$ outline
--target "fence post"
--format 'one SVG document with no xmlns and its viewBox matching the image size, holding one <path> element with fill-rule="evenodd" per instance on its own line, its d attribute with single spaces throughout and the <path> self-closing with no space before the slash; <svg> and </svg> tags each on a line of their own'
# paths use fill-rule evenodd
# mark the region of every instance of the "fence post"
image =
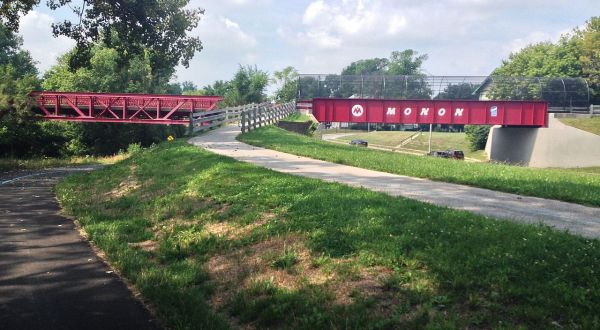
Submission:
<svg viewBox="0 0 600 330">
<path fill-rule="evenodd" d="M 193 112 L 191 112 L 190 115 L 190 122 L 188 131 L 188 135 L 192 135 L 193 134 L 194 124 Z"/>
<path fill-rule="evenodd" d="M 256 129 L 257 127 L 257 121 L 258 107 L 255 107 L 253 110 L 253 118 L 252 129 Z"/>
<path fill-rule="evenodd" d="M 242 119 L 241 120 L 241 129 L 242 133 L 245 133 L 246 131 L 246 123 L 245 125 L 247 115 L 245 111 L 244 110 L 241 114 Z"/>
</svg>

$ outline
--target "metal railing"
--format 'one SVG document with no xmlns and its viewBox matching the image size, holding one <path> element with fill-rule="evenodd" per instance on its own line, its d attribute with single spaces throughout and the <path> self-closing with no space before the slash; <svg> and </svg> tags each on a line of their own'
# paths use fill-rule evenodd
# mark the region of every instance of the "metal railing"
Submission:
<svg viewBox="0 0 600 330">
<path fill-rule="evenodd" d="M 442 99 L 465 100 L 540 100 L 547 101 L 550 107 L 565 108 L 587 107 L 594 101 L 590 99 L 590 89 L 586 79 L 574 77 L 519 77 L 497 76 L 436 76 L 416 75 L 410 76 L 376 75 L 300 74 L 297 83 L 297 100 L 309 100 L 315 98 L 358 98 L 381 99 Z"/>
</svg>

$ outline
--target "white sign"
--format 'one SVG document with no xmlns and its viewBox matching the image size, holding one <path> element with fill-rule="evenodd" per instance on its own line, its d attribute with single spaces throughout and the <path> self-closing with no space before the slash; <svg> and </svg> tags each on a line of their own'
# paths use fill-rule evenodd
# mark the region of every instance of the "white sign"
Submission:
<svg viewBox="0 0 600 330">
<path fill-rule="evenodd" d="M 351 111 L 353 116 L 358 117 L 362 116 L 364 112 L 363 106 L 358 104 L 353 106 Z"/>
<path fill-rule="evenodd" d="M 497 117 L 498 113 L 498 107 L 496 106 L 492 106 L 490 109 L 490 116 L 493 117 Z"/>
</svg>

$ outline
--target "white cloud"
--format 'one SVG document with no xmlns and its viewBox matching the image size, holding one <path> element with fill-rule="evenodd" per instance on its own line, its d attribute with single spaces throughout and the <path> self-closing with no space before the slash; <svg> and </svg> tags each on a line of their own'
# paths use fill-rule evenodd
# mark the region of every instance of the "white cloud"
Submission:
<svg viewBox="0 0 600 330">
<path fill-rule="evenodd" d="M 34 60 L 38 63 L 37 66 L 41 73 L 47 71 L 50 67 L 56 63 L 56 58 L 65 53 L 75 45 L 74 41 L 66 37 L 62 36 L 55 38 L 52 35 L 52 31 L 51 24 L 55 21 L 52 17 L 46 14 L 34 10 L 30 12 L 25 16 L 21 18 L 19 31 L 23 38 L 24 42 L 24 48 L 30 52 Z"/>
<path fill-rule="evenodd" d="M 203 44 L 203 50 L 194 57 L 190 62 L 190 68 L 179 67 L 177 71 L 177 76 L 180 81 L 187 80 L 193 81 L 201 86 L 212 83 L 216 80 L 229 80 L 237 69 L 239 64 L 254 64 L 258 58 L 258 42 L 256 38 L 245 31 L 239 23 L 228 17 L 209 14 L 206 14 L 200 22 L 199 26 L 191 33 L 199 37 Z"/>
</svg>

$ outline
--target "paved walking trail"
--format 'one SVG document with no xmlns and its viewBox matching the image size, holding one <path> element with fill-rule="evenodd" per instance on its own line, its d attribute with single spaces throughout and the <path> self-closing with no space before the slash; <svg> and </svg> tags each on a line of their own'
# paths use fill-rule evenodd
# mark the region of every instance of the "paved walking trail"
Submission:
<svg viewBox="0 0 600 330">
<path fill-rule="evenodd" d="M 159 329 L 151 319 L 151 315 L 132 295 L 125 285 L 93 251 L 90 246 L 79 234 L 72 221 L 59 215 L 60 209 L 51 188 L 64 175 L 77 171 L 88 171 L 94 167 L 80 167 L 5 174 L 0 174 L 0 329 Z"/>
<path fill-rule="evenodd" d="M 241 161 L 253 163 L 276 171 L 351 185 L 385 193 L 394 196 L 401 196 L 452 208 L 469 211 L 487 216 L 529 223 L 536 223 L 540 222 L 587 237 L 600 238 L 600 208 L 596 208 L 552 200 L 523 196 L 454 184 L 437 182 L 336 164 L 247 145 L 234 139 L 241 132 L 238 126 L 228 126 L 188 140 L 193 144 L 219 154 L 231 157 Z"/>
</svg>

